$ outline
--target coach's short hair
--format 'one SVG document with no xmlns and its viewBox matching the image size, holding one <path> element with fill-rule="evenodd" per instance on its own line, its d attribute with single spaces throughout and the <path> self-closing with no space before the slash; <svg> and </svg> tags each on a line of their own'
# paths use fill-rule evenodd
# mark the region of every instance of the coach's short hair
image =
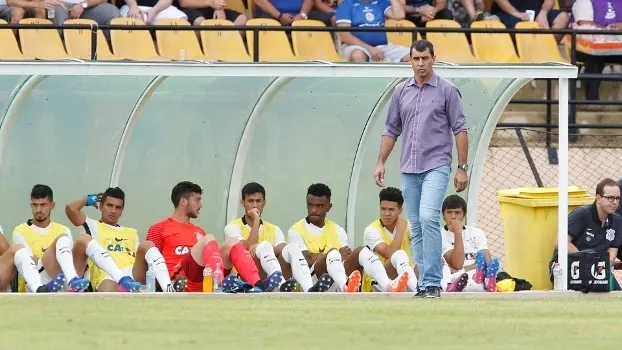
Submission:
<svg viewBox="0 0 622 350">
<path fill-rule="evenodd" d="M 181 198 L 187 198 L 194 194 L 202 194 L 202 190 L 199 185 L 188 181 L 182 181 L 173 187 L 171 195 L 171 201 L 176 209 L 179 205 Z"/>
<path fill-rule="evenodd" d="M 435 53 L 433 44 L 429 41 L 424 39 L 422 39 L 413 42 L 410 48 L 410 53 L 411 57 L 414 49 L 418 52 L 423 52 L 427 49 L 428 49 L 432 57 L 435 57 Z"/>
<path fill-rule="evenodd" d="M 325 197 L 329 200 L 331 199 L 331 195 L 332 195 L 330 188 L 326 185 L 322 183 L 316 183 L 309 186 L 307 191 L 307 195 L 311 195 L 317 197 Z"/>
</svg>

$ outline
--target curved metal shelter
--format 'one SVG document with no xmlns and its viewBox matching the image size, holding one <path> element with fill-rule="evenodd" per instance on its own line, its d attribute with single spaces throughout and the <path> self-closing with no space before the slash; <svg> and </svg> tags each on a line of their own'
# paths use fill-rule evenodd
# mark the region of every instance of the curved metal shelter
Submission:
<svg viewBox="0 0 622 350">
<path fill-rule="evenodd" d="M 204 189 L 204 206 L 198 223 L 220 238 L 225 223 L 241 214 L 239 195 L 242 184 L 251 181 L 261 182 L 267 188 L 267 205 L 264 216 L 286 231 L 292 223 L 306 215 L 305 190 L 313 182 L 327 183 L 333 191 L 331 218 L 346 228 L 354 245 L 361 244 L 364 227 L 378 216 L 378 189 L 373 182 L 373 173 L 389 101 L 395 85 L 413 73 L 408 65 L 306 64 L 163 64 L 76 62 L 4 63 L 0 65 L 0 143 L 1 221 L 7 234 L 13 226 L 29 217 L 28 194 L 34 183 L 46 183 L 54 189 L 57 206 L 53 218 L 67 224 L 62 207 L 70 199 L 117 185 L 127 192 L 126 207 L 122 221 L 144 233 L 150 224 L 172 213 L 170 190 L 180 180 L 197 181 Z M 468 221 L 474 224 L 479 183 L 485 152 L 500 115 L 514 94 L 532 78 L 551 78 L 566 82 L 577 75 L 576 67 L 562 64 L 509 66 L 437 66 L 437 73 L 451 80 L 461 91 L 470 134 L 469 155 L 471 182 L 464 195 L 470 205 Z M 386 184 L 399 187 L 399 144 L 388 161 Z M 564 154 L 560 148 L 560 163 Z"/>
</svg>

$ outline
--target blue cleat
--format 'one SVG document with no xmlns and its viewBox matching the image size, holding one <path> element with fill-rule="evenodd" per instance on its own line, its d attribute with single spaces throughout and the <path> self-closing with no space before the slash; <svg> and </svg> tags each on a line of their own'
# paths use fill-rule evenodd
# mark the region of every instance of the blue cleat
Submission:
<svg viewBox="0 0 622 350">
<path fill-rule="evenodd" d="M 135 281 L 132 277 L 128 276 L 125 276 L 119 280 L 118 285 L 118 291 L 121 292 L 138 292 L 141 286 L 141 283 Z"/>
<path fill-rule="evenodd" d="M 229 274 L 223 281 L 222 285 L 224 293 L 243 293 L 253 288 L 251 284 L 243 281 L 235 274 Z"/>
<path fill-rule="evenodd" d="M 45 285 L 39 287 L 36 291 L 38 293 L 55 293 L 60 292 L 62 291 L 65 284 L 66 280 L 64 273 L 61 272 L 52 278 L 50 282 L 49 282 Z"/>
<path fill-rule="evenodd" d="M 483 284 L 486 274 L 487 267 L 486 264 L 486 259 L 484 255 L 481 251 L 480 251 L 476 253 L 475 259 L 476 271 L 473 277 L 474 282 L 479 284 Z"/>
<path fill-rule="evenodd" d="M 490 265 L 487 270 L 486 274 L 485 289 L 489 292 L 495 292 L 496 290 L 497 275 L 500 267 L 499 260 L 496 258 L 492 258 Z"/>
<path fill-rule="evenodd" d="M 69 281 L 68 286 L 68 292 L 83 292 L 87 290 L 90 283 L 91 282 L 87 279 L 76 277 L 73 278 L 73 279 Z"/>
<path fill-rule="evenodd" d="M 259 283 L 255 286 L 260 288 L 263 292 L 272 292 L 280 286 L 281 282 L 283 279 L 283 275 L 281 271 L 275 271 L 269 276 L 264 280 L 259 282 Z"/>
</svg>

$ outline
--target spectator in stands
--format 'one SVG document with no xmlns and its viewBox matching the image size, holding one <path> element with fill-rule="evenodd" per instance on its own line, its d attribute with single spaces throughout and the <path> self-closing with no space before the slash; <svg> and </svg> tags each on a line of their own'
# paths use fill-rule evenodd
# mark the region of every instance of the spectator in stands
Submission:
<svg viewBox="0 0 622 350">
<path fill-rule="evenodd" d="M 52 20 L 55 25 L 60 25 L 69 19 L 89 19 L 94 21 L 100 25 L 108 25 L 112 19 L 120 17 L 119 10 L 112 4 L 107 2 L 107 0 L 62 0 L 55 8 L 55 14 Z"/>
<path fill-rule="evenodd" d="M 453 20 L 453 14 L 447 8 L 447 0 L 400 0 L 404 7 L 407 17 L 407 19 L 414 23 L 417 27 L 425 27 L 426 22 L 436 19 L 446 19 Z"/>
<path fill-rule="evenodd" d="M 564 29 L 568 26 L 569 20 L 569 15 L 566 11 L 553 10 L 555 0 L 495 0 L 491 10 L 492 14 L 497 15 L 507 28 L 514 28 L 517 23 L 523 21 L 529 21 L 531 16 L 525 11 L 535 11 L 535 21 L 538 22 L 539 27 L 545 29 Z"/>
<path fill-rule="evenodd" d="M 239 12 L 225 8 L 226 4 L 226 0 L 174 0 L 174 6 L 179 7 L 186 15 L 190 23 L 194 25 L 200 25 L 200 23 L 207 19 L 220 19 L 227 20 L 238 26 L 245 25 L 247 21 L 247 17 Z"/>
<path fill-rule="evenodd" d="M 572 13 L 574 21 L 573 26 L 576 30 L 582 28 L 588 29 L 605 28 L 614 29 L 622 29 L 622 0 L 607 1 L 601 0 L 594 1 L 590 0 L 576 0 L 572 8 Z M 596 56 L 590 55 L 577 51 L 577 61 L 584 63 L 585 69 L 584 73 L 593 74 L 597 74 L 602 73 L 606 63 L 617 64 L 622 64 L 622 56 L 617 55 L 605 56 Z M 600 80 L 585 80 L 585 96 L 586 100 L 596 101 L 600 100 L 599 95 Z"/>
<path fill-rule="evenodd" d="M 573 253 L 588 250 L 593 250 L 597 253 L 603 254 L 608 253 L 609 261 L 614 262 L 618 253 L 618 249 L 622 240 L 622 218 L 615 213 L 620 203 L 620 186 L 613 180 L 608 178 L 601 181 L 596 188 L 596 197 L 594 203 L 576 208 L 569 214 L 568 221 L 568 253 Z M 552 276 L 552 266 L 557 263 L 557 242 L 556 247 L 550 266 L 550 272 Z M 620 288 L 616 281 L 616 290 Z"/>
<path fill-rule="evenodd" d="M 314 7 L 315 9 L 320 11 L 331 15 L 331 21 L 333 26 L 334 26 L 335 16 L 336 10 L 338 6 L 338 0 L 314 0 Z"/>
<path fill-rule="evenodd" d="M 120 13 L 122 17 L 133 18 L 142 20 L 147 24 L 153 24 L 162 19 L 182 19 L 187 20 L 187 15 L 172 4 L 174 0 L 117 0 L 116 4 L 120 7 Z"/>
<path fill-rule="evenodd" d="M 409 58 L 409 48 L 388 43 L 386 32 L 379 31 L 377 32 L 340 32 L 339 36 L 342 43 L 342 56 L 352 62 L 380 61 L 399 62 L 407 62 Z M 345 0 L 337 7 L 336 22 L 338 27 L 371 27 L 382 28 L 385 24 L 385 16 L 397 20 L 403 19 L 405 14 L 404 9 L 398 0 Z"/>
<path fill-rule="evenodd" d="M 499 20 L 498 16 L 492 15 L 484 10 L 486 5 L 484 0 L 448 0 L 448 8 L 452 13 L 454 20 L 458 21 L 463 27 L 469 27 L 472 22 L 483 20 Z"/>
<path fill-rule="evenodd" d="M 463 225 L 467 210 L 467 203 L 463 198 L 457 195 L 451 195 L 446 198 L 442 205 L 442 212 L 446 224 L 442 229 L 442 251 L 445 262 L 443 270 L 443 276 L 442 287 L 449 292 L 482 292 L 487 291 L 496 292 L 496 277 L 499 270 L 499 262 L 497 258 L 491 258 L 485 234 L 481 229 Z"/>
<path fill-rule="evenodd" d="M 255 0 L 254 4 L 256 5 L 255 14 L 255 18 L 270 18 L 275 19 L 285 26 L 290 26 L 295 20 L 304 20 L 308 19 L 322 21 L 326 26 L 330 26 L 334 24 L 334 16 L 332 12 L 325 12 L 320 10 L 314 9 L 314 0 Z"/>
<path fill-rule="evenodd" d="M 4 20 L 11 24 L 17 24 L 21 19 L 28 18 L 46 18 L 46 9 L 52 9 L 57 1 L 51 0 L 40 1 L 30 0 L 0 0 L 0 19 Z"/>
</svg>

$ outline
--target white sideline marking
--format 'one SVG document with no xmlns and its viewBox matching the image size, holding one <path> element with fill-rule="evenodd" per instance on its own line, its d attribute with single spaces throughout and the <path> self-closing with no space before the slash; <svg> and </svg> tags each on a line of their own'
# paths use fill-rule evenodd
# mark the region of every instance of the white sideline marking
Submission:
<svg viewBox="0 0 622 350">
<path fill-rule="evenodd" d="M 0 293 L 0 299 L 23 298 L 115 298 L 164 298 L 168 299 L 181 298 L 247 298 L 270 299 L 391 299 L 407 299 L 414 298 L 415 293 L 385 293 L 379 292 L 365 293 L 292 293 L 271 292 L 271 293 L 242 294 L 212 293 Z M 523 291 L 521 292 L 495 293 L 477 292 L 442 293 L 441 299 L 561 299 L 600 298 L 622 298 L 622 292 L 596 293 L 583 294 L 579 292 L 533 291 Z"/>
</svg>

